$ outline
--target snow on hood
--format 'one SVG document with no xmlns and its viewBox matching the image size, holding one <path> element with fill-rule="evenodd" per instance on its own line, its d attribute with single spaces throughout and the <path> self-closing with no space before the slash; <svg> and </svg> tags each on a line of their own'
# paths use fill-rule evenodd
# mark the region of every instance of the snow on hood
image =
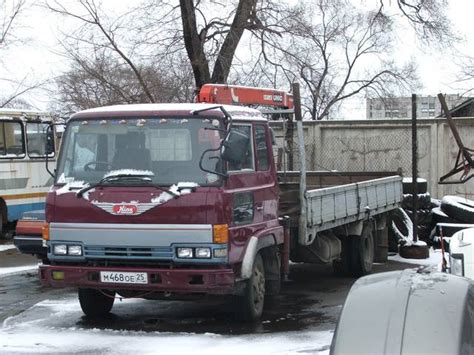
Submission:
<svg viewBox="0 0 474 355">
<path fill-rule="evenodd" d="M 85 181 L 71 181 L 61 187 L 60 189 L 56 190 L 56 195 L 61 195 L 67 193 L 73 193 L 77 192 L 72 190 L 77 190 L 83 188 L 87 186 L 89 186 L 89 184 L 84 182 Z"/>
<path fill-rule="evenodd" d="M 104 178 L 121 175 L 136 176 L 154 176 L 154 173 L 151 171 L 145 170 L 125 169 L 117 169 L 119 170 L 114 170 L 109 172 L 102 177 Z"/>
<path fill-rule="evenodd" d="M 161 204 L 162 204 L 174 198 L 174 194 L 179 196 L 191 193 L 193 188 L 199 186 L 197 183 L 193 182 L 178 182 L 177 184 L 173 184 L 169 189 L 169 190 L 172 194 L 166 191 L 163 191 L 160 195 L 156 197 L 151 200 L 152 203 Z"/>
</svg>

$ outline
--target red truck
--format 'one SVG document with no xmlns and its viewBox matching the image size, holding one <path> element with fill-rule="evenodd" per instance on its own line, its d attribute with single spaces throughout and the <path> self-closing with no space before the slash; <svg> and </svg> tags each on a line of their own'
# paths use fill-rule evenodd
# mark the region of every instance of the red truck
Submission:
<svg viewBox="0 0 474 355">
<path fill-rule="evenodd" d="M 113 106 L 82 111 L 70 117 L 64 134 L 54 184 L 46 199 L 46 226 L 42 232 L 47 255 L 40 267 L 40 277 L 43 284 L 55 287 L 77 287 L 81 308 L 87 316 L 100 316 L 111 311 L 115 295 L 154 299 L 213 294 L 234 296 L 237 316 L 245 320 L 254 320 L 262 315 L 265 297 L 278 294 L 282 277 L 288 272 L 289 257 L 296 261 L 333 263 L 337 269 L 357 275 L 370 272 L 375 254 L 387 247 L 376 241 L 385 239 L 388 214 L 399 205 L 402 193 L 401 177 L 385 173 L 339 173 L 305 172 L 303 163 L 302 172 L 277 173 L 273 155 L 271 130 L 267 121 L 260 111 L 240 106 L 195 103 L 191 104 L 148 104 Z"/>
</svg>

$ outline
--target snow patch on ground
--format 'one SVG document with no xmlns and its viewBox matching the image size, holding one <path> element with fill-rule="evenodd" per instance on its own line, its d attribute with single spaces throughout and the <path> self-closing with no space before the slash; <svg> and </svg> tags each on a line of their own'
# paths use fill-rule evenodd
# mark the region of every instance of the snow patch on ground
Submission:
<svg viewBox="0 0 474 355">
<path fill-rule="evenodd" d="M 4 244 L 0 245 L 0 252 L 3 251 L 14 249 L 15 249 L 15 246 L 12 244 Z"/>
<path fill-rule="evenodd" d="M 311 330 L 265 334 L 237 335 L 222 335 L 211 333 L 198 334 L 192 333 L 151 332 L 92 328 L 87 329 L 75 324 L 83 316 L 76 298 L 69 298 L 61 300 L 46 300 L 35 305 L 23 313 L 6 319 L 0 329 L 0 353 L 38 353 L 49 354 L 60 353 L 129 354 L 133 353 L 148 354 L 247 354 L 296 354 L 300 353 L 323 354 L 329 354 L 329 349 L 333 334 L 332 330 L 319 331 Z M 61 325 L 61 321 L 68 320 L 75 326 Z"/>
<path fill-rule="evenodd" d="M 29 271 L 33 271 L 37 270 L 38 266 L 38 264 L 33 264 L 35 265 L 30 265 L 14 267 L 1 267 L 0 270 L 0 277 L 14 274 L 21 273 Z"/>
</svg>

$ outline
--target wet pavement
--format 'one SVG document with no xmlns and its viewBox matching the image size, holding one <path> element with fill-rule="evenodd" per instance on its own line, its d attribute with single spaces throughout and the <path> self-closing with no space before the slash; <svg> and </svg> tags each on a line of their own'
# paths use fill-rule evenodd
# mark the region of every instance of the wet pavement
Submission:
<svg viewBox="0 0 474 355">
<path fill-rule="evenodd" d="M 280 295 L 267 306 L 262 319 L 255 323 L 243 323 L 233 320 L 233 305 L 229 298 L 214 298 L 196 301 L 165 301 L 130 299 L 121 301 L 117 299 L 110 316 L 94 320 L 83 316 L 74 289 L 54 289 L 42 287 L 39 282 L 36 270 L 9 275 L 0 275 L 0 323 L 12 316 L 19 315 L 34 305 L 45 300 L 70 300 L 74 311 L 71 316 L 54 321 L 50 326 L 65 328 L 74 327 L 85 329 L 108 329 L 153 332 L 157 331 L 162 332 L 212 333 L 225 335 L 285 332 L 310 329 L 315 330 L 333 330 L 345 299 L 355 278 L 335 277 L 330 266 L 299 264 L 292 264 L 288 282 L 283 283 Z M 0 252 L 0 268 L 34 264 L 38 261 L 33 257 L 19 254 L 16 249 Z M 386 263 L 374 265 L 374 273 L 414 267 L 413 265 L 390 261 Z"/>
</svg>

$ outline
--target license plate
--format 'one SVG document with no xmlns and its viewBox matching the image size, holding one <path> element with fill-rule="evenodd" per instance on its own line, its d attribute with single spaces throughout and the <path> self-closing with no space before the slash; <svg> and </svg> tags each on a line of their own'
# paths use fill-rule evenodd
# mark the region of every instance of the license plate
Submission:
<svg viewBox="0 0 474 355">
<path fill-rule="evenodd" d="M 102 283 L 114 283 L 135 284 L 147 284 L 148 280 L 147 273 L 143 272 L 128 272 L 100 271 L 100 279 Z"/>
</svg>

